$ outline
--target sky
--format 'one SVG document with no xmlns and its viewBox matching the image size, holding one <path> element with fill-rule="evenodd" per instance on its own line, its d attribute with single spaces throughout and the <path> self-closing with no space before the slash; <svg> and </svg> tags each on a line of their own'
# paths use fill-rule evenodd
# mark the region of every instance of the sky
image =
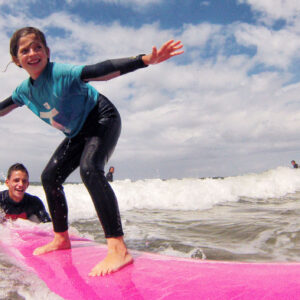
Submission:
<svg viewBox="0 0 300 300">
<path fill-rule="evenodd" d="M 25 71 L 12 64 L 4 71 L 11 58 L 9 54 L 9 40 L 14 31 L 25 26 L 39 27 L 45 34 L 50 48 L 52 61 L 82 65 L 95 63 L 110 59 L 150 53 L 153 45 L 159 47 L 166 41 L 171 39 L 180 40 L 184 46 L 184 53 L 165 62 L 104 82 L 92 82 L 93 86 L 115 104 L 122 116 L 122 133 L 114 153 L 106 167 L 115 166 L 115 180 L 159 178 L 163 179 L 199 177 L 232 176 L 261 172 L 280 166 L 289 166 L 292 159 L 300 162 L 300 9 L 296 0 L 98 0 L 9 0 L 0 0 L 0 70 L 0 88 L 3 100 L 11 95 L 15 88 L 28 76 Z M 16 162 L 23 162 L 29 170 L 31 181 L 39 181 L 41 172 L 63 138 L 63 134 L 40 120 L 27 107 L 22 107 L 1 118 L 0 176 L 4 179 L 9 166 Z M 80 181 L 79 172 L 75 171 L 68 181 Z"/>
</svg>

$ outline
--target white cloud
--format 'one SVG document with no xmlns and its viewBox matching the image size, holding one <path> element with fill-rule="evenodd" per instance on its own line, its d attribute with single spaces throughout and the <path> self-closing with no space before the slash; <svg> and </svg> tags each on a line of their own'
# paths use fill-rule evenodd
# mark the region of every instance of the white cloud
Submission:
<svg viewBox="0 0 300 300">
<path fill-rule="evenodd" d="M 31 5 L 39 1 L 40 0 L 28 0 L 24 1 L 16 0 L 4 1 L 6 0 L 0 0 L 0 6 L 2 6 L 4 8 L 8 8 L 12 10 L 14 12 L 23 12 L 29 8 L 30 6 Z"/>
<path fill-rule="evenodd" d="M 198 25 L 189 24 L 185 24 L 183 28 L 182 40 L 186 43 L 184 44 L 187 45 L 191 47 L 193 46 L 204 47 L 208 41 L 208 40 L 212 39 L 216 35 L 220 36 L 220 31 L 223 27 L 220 25 L 214 25 L 207 23 L 203 23 Z"/>
<path fill-rule="evenodd" d="M 246 46 L 255 46 L 257 50 L 256 59 L 259 63 L 262 63 L 268 66 L 274 66 L 282 68 L 288 68 L 295 58 L 300 56 L 299 50 L 300 48 L 300 38 L 299 34 L 294 30 L 288 29 L 284 29 L 277 31 L 275 31 L 265 27 L 246 24 L 238 26 L 238 27 L 235 33 L 236 38 L 239 43 Z"/>
<path fill-rule="evenodd" d="M 289 23 L 294 21 L 295 19 L 299 19 L 300 9 L 298 0 L 239 0 L 240 3 L 245 3 L 249 4 L 254 11 L 259 11 L 262 15 L 262 19 L 267 23 L 273 22 L 274 20 L 283 19 Z"/>
</svg>

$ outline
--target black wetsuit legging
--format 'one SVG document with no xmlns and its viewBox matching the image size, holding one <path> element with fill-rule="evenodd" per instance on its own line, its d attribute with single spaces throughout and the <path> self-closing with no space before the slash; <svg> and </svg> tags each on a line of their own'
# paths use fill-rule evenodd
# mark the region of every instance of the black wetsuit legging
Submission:
<svg viewBox="0 0 300 300">
<path fill-rule="evenodd" d="M 65 232 L 68 228 L 68 210 L 65 196 L 62 184 L 71 173 L 79 166 L 81 177 L 93 200 L 95 208 L 103 228 L 106 238 L 122 236 L 123 232 L 117 200 L 113 191 L 105 176 L 104 167 L 115 148 L 121 131 L 121 121 L 119 113 L 112 103 L 102 95 L 99 95 L 98 103 L 90 113 L 81 131 L 73 138 L 65 138 L 59 146 L 48 163 L 42 174 L 42 182 L 46 195 L 55 232 Z"/>
</svg>

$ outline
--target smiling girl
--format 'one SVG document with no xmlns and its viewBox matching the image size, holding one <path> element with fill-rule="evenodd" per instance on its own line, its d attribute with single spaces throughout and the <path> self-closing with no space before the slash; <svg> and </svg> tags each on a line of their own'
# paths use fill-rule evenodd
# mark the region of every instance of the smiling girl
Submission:
<svg viewBox="0 0 300 300">
<path fill-rule="evenodd" d="M 35 249 L 34 254 L 38 255 L 57 250 L 71 248 L 68 232 L 68 209 L 62 185 L 70 174 L 79 166 L 81 177 L 90 194 L 106 237 L 108 248 L 107 256 L 92 269 L 89 275 L 94 276 L 105 275 L 117 270 L 133 261 L 132 257 L 127 250 L 123 237 L 123 232 L 117 200 L 113 191 L 104 174 L 104 167 L 113 152 L 121 131 L 121 122 L 119 113 L 113 104 L 87 82 L 94 80 L 107 80 L 150 65 L 159 63 L 182 53 L 179 49 L 183 47 L 180 41 L 175 42 L 171 40 L 167 42 L 158 50 L 154 46 L 151 54 L 127 58 L 109 60 L 92 65 L 78 66 L 50 62 L 50 52 L 44 34 L 38 29 L 31 27 L 26 27 L 18 30 L 13 34 L 10 44 L 10 52 L 14 63 L 25 70 L 31 76 L 19 85 L 10 97 L 0 103 L 0 116 L 4 115 L 16 108 L 25 105 L 44 121 L 63 132 L 66 137 L 58 147 L 45 168 L 41 177 L 53 223 L 54 237 L 50 243 Z"/>
</svg>

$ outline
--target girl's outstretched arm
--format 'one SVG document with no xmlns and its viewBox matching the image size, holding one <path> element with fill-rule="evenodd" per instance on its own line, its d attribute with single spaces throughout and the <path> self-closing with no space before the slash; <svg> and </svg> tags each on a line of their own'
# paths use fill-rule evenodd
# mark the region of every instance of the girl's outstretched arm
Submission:
<svg viewBox="0 0 300 300">
<path fill-rule="evenodd" d="M 19 106 L 17 105 L 13 102 L 12 97 L 8 97 L 8 98 L 1 102 L 0 103 L 0 116 L 3 116 L 7 114 Z"/>
<path fill-rule="evenodd" d="M 185 51 L 177 51 L 183 47 L 180 41 L 174 42 L 174 39 L 167 42 L 158 50 L 153 46 L 152 53 L 147 55 L 143 54 L 133 57 L 124 58 L 107 60 L 96 64 L 90 65 L 86 65 L 83 69 L 81 75 L 81 80 L 86 82 L 93 81 L 105 81 L 134 71 L 140 68 L 146 67 L 150 64 L 156 64 L 166 60 L 174 56 L 182 54 Z"/>
<path fill-rule="evenodd" d="M 183 46 L 180 41 L 169 40 L 168 42 L 164 43 L 162 47 L 158 50 L 157 50 L 156 46 L 153 46 L 151 54 L 145 55 L 142 58 L 143 62 L 147 65 L 152 64 L 157 64 L 162 62 L 174 56 L 180 55 L 181 54 L 185 52 L 183 50 L 179 51 L 178 50 L 182 49 Z"/>
<path fill-rule="evenodd" d="M 86 65 L 83 69 L 81 75 L 81 80 L 86 82 L 93 81 L 106 81 L 111 79 L 134 71 L 140 68 L 148 67 L 144 63 L 142 59 L 143 54 L 133 57 L 107 60 L 96 64 L 90 65 Z"/>
</svg>

